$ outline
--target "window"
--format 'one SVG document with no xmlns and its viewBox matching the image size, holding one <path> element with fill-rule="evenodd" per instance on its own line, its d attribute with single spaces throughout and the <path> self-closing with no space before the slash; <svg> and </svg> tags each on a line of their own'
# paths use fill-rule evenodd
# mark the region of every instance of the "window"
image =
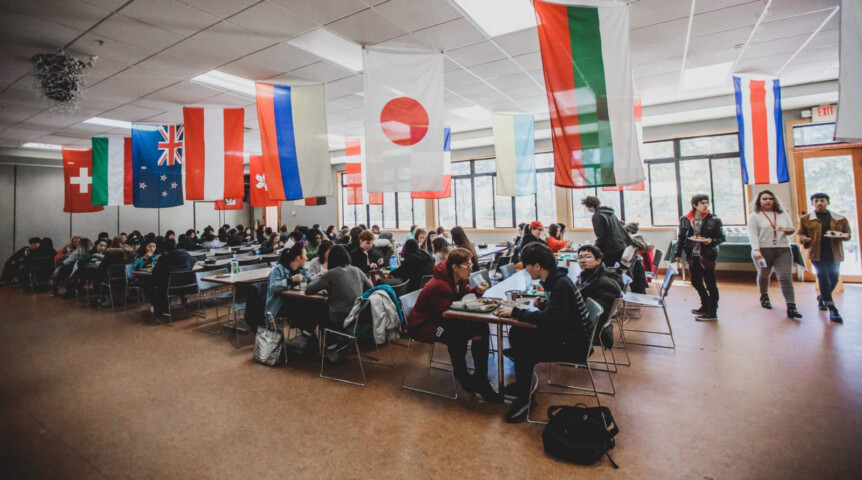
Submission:
<svg viewBox="0 0 862 480">
<path fill-rule="evenodd" d="M 835 123 L 828 123 L 826 124 L 810 124 L 795 126 L 793 129 L 794 144 L 796 147 L 821 145 L 826 144 L 839 143 L 833 137 L 834 135 Z"/>
<path fill-rule="evenodd" d="M 374 224 L 385 230 L 400 229 L 408 229 L 414 224 L 422 226 L 425 224 L 425 199 L 412 199 L 409 192 L 390 192 L 384 193 L 384 205 L 367 205 L 363 204 L 353 205 L 348 205 L 348 189 L 345 185 L 345 175 L 341 174 L 341 199 L 342 225 L 353 226 L 364 224 L 370 228 Z"/>
<path fill-rule="evenodd" d="M 496 196 L 496 159 L 488 159 L 452 162 L 453 188 L 453 198 L 438 200 L 439 222 L 448 227 L 458 225 L 468 228 L 512 228 L 521 222 L 528 222 L 538 219 L 544 223 L 556 222 L 556 201 L 552 153 L 536 154 L 537 180 L 537 189 L 541 194 L 518 197 Z"/>
</svg>

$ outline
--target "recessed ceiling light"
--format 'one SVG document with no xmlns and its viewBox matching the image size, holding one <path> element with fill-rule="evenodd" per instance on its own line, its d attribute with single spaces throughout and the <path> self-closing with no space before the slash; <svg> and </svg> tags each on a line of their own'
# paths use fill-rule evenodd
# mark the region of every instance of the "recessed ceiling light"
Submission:
<svg viewBox="0 0 862 480">
<path fill-rule="evenodd" d="M 733 62 L 722 63 L 687 69 L 685 70 L 681 86 L 681 90 L 689 90 L 710 87 L 719 85 L 725 81 Z"/>
<path fill-rule="evenodd" d="M 105 118 L 99 117 L 93 117 L 82 122 L 84 123 L 105 126 L 118 128 L 122 128 L 131 129 L 131 122 Z"/>
<path fill-rule="evenodd" d="M 489 37 L 493 37 L 529 28 L 536 26 L 535 12 L 530 0 L 453 0 Z"/>
<path fill-rule="evenodd" d="M 58 151 L 62 150 L 63 147 L 61 145 L 40 143 L 35 143 L 29 142 L 31 143 L 26 143 L 22 145 L 22 148 L 41 150 Z"/>
<path fill-rule="evenodd" d="M 192 81 L 221 90 L 225 90 L 254 98 L 256 97 L 255 83 L 254 81 L 215 70 L 210 71 L 197 76 L 191 79 Z"/>
<path fill-rule="evenodd" d="M 324 59 L 356 72 L 361 72 L 363 68 L 362 48 L 359 44 L 345 39 L 323 28 L 319 28 L 287 41 L 288 44 L 306 51 Z"/>
</svg>

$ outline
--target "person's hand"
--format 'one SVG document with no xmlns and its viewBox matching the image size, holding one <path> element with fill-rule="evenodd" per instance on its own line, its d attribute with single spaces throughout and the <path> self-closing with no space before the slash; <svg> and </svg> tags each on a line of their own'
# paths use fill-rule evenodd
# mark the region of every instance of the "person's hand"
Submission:
<svg viewBox="0 0 862 480">
<path fill-rule="evenodd" d="M 800 242 L 804 243 L 811 242 L 811 238 L 800 234 L 798 238 Z"/>
<path fill-rule="evenodd" d="M 759 262 L 764 259 L 763 258 L 762 253 L 761 254 L 760 250 L 753 250 L 752 255 L 753 253 L 753 257 L 756 262 Z"/>
<path fill-rule="evenodd" d="M 702 241 L 703 244 L 707 245 L 711 245 L 711 244 L 713 241 L 713 239 L 711 238 L 703 238 Z"/>
<path fill-rule="evenodd" d="M 376 270 L 378 266 L 376 263 L 371 263 L 369 266 L 371 270 Z"/>
<path fill-rule="evenodd" d="M 477 294 L 481 296 L 489 287 L 487 283 L 485 282 L 481 282 L 483 283 L 476 287 L 476 290 Z"/>
<path fill-rule="evenodd" d="M 295 274 L 290 278 L 292 282 L 294 282 L 298 283 L 302 281 L 304 277 L 302 274 Z"/>
<path fill-rule="evenodd" d="M 546 299 L 539 297 L 533 301 L 533 305 L 537 308 L 540 309 L 544 307 L 546 303 Z"/>
<path fill-rule="evenodd" d="M 795 228 L 789 227 L 788 228 L 784 228 L 783 231 L 785 234 L 786 235 L 791 235 L 796 232 Z"/>
<path fill-rule="evenodd" d="M 680 264 L 681 262 L 682 264 L 682 257 L 675 257 L 674 263 Z"/>
<path fill-rule="evenodd" d="M 511 317 L 512 315 L 513 307 L 500 306 L 495 312 L 495 316 L 496 315 L 500 317 Z"/>
</svg>

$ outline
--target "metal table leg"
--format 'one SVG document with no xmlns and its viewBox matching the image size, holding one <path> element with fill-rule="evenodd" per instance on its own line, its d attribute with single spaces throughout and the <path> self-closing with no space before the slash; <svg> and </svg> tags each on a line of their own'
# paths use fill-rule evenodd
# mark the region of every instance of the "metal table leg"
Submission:
<svg viewBox="0 0 862 480">
<path fill-rule="evenodd" d="M 503 345 L 503 325 L 499 323 L 496 324 L 497 334 L 497 354 L 498 382 L 498 393 L 502 395 L 504 384 L 504 368 Z"/>
</svg>

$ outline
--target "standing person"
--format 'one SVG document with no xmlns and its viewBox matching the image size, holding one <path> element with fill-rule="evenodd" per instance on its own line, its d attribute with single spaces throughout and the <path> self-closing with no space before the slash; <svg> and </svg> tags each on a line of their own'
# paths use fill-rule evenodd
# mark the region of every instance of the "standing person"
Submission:
<svg viewBox="0 0 862 480">
<path fill-rule="evenodd" d="M 472 271 L 475 272 L 479 270 L 479 259 L 473 243 L 469 240 L 462 226 L 456 226 L 451 229 L 452 240 L 455 248 L 463 248 L 467 250 L 471 253 L 472 257 L 471 256 L 473 267 Z"/>
<path fill-rule="evenodd" d="M 523 423 L 527 418 L 530 408 L 535 408 L 535 401 L 531 395 L 532 378 L 535 365 L 543 361 L 584 361 L 593 327 L 584 300 L 568 274 L 567 268 L 558 266 L 551 250 L 544 244 L 534 243 L 525 247 L 521 254 L 521 259 L 532 280 L 539 280 L 547 293 L 547 300 L 536 301 L 536 309 L 501 307 L 495 312 L 501 316 L 510 316 L 519 321 L 537 325 L 535 329 L 512 327 L 509 334 L 511 349 L 505 354 L 514 360 L 515 383 L 506 386 L 507 395 L 516 397 L 505 418 L 508 423 Z M 574 359 L 569 352 L 573 352 L 577 355 Z"/>
<path fill-rule="evenodd" d="M 420 292 L 415 305 L 408 318 L 408 328 L 411 336 L 417 340 L 425 343 L 438 342 L 445 343 L 448 347 L 454 375 L 459 384 L 469 393 L 477 393 L 490 402 L 499 403 L 502 399 L 491 387 L 488 378 L 489 328 L 488 324 L 445 318 L 442 314 L 448 310 L 452 302 L 459 300 L 469 293 L 482 294 L 486 290 L 482 286 L 474 288 L 469 286 L 468 281 L 472 268 L 471 251 L 461 248 L 455 248 L 449 255 L 447 260 L 436 265 L 433 269 L 433 278 Z M 474 364 L 474 374 L 470 375 L 467 370 L 466 355 L 468 342 L 471 342 L 471 348 Z"/>
<path fill-rule="evenodd" d="M 794 287 L 792 281 L 792 254 L 787 236 L 793 234 L 795 230 L 790 215 L 783 209 L 779 200 L 770 190 L 763 190 L 758 195 L 754 203 L 753 212 L 749 216 L 747 225 L 754 263 L 757 270 L 757 281 L 760 292 L 760 302 L 762 307 L 768 309 L 772 308 L 768 294 L 771 272 L 774 268 L 787 308 L 787 317 L 794 319 L 803 318 L 796 308 Z"/>
<path fill-rule="evenodd" d="M 587 196 L 580 202 L 593 214 L 591 219 L 596 238 L 595 245 L 603 252 L 605 264 L 612 268 L 621 258 L 626 247 L 632 243 L 630 238 L 622 223 L 615 215 L 613 208 L 601 205 L 599 198 L 592 196 Z"/>
<path fill-rule="evenodd" d="M 817 298 L 820 310 L 830 310 L 830 321 L 843 323 L 843 319 L 834 304 L 832 293 L 839 280 L 840 270 L 840 264 L 843 260 L 844 255 L 842 242 L 850 239 L 851 235 L 850 227 L 846 218 L 827 209 L 830 203 L 830 196 L 824 193 L 814 193 L 810 198 L 814 209 L 811 213 L 800 218 L 799 238 L 803 245 L 808 249 L 809 257 L 816 270 L 820 294 Z"/>
<path fill-rule="evenodd" d="M 675 254 L 675 262 L 681 262 L 683 250 L 691 273 L 691 284 L 698 292 L 701 302 L 700 308 L 692 310 L 698 321 L 716 321 L 719 296 L 715 272 L 717 259 L 719 252 L 719 244 L 725 241 L 721 220 L 709 212 L 709 197 L 703 194 L 693 195 L 691 202 L 692 210 L 680 218 Z"/>
</svg>

